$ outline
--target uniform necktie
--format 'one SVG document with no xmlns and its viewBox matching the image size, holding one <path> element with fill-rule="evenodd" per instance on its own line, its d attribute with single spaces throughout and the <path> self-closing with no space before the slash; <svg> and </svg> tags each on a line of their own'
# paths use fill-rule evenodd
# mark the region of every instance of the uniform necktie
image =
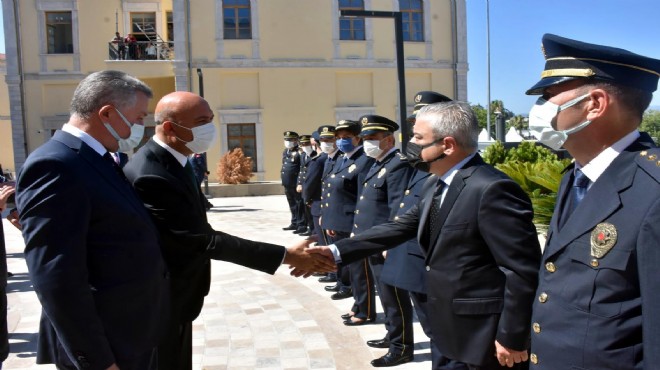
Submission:
<svg viewBox="0 0 660 370">
<path fill-rule="evenodd" d="M 114 152 L 110 154 L 113 156 L 113 157 L 117 165 L 120 165 L 121 163 L 120 156 L 118 152 Z"/>
<path fill-rule="evenodd" d="M 565 202 L 560 219 L 560 227 L 563 227 L 567 220 L 582 200 L 586 194 L 590 183 L 589 179 L 581 170 L 577 169 L 574 173 L 573 183 Z"/>
<path fill-rule="evenodd" d="M 343 169 L 345 166 L 347 162 L 348 158 L 348 156 L 346 155 L 344 155 L 342 161 L 340 168 L 341 169 Z"/>
<path fill-rule="evenodd" d="M 441 223 L 440 216 L 441 200 L 442 192 L 445 186 L 445 184 L 442 180 L 438 180 L 437 187 L 433 197 L 429 214 L 429 226 L 431 240 L 430 238 L 429 243 L 433 243 L 440 230 Z"/>
<path fill-rule="evenodd" d="M 113 157 L 110 153 L 111 152 L 106 152 L 103 156 L 103 158 L 109 162 L 112 166 L 115 171 L 118 175 L 121 178 L 128 183 L 130 183 L 129 182 L 124 173 Z"/>
</svg>

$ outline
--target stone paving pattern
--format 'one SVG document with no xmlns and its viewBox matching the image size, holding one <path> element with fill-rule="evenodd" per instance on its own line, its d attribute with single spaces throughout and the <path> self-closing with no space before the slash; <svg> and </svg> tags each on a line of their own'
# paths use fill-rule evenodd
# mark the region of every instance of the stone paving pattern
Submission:
<svg viewBox="0 0 660 370">
<path fill-rule="evenodd" d="M 382 338 L 385 333 L 382 310 L 379 305 L 379 318 L 375 324 L 352 327 L 343 326 L 340 315 L 350 310 L 351 299 L 333 301 L 315 277 L 304 279 L 291 277 L 285 265 L 273 276 L 221 261 L 212 261 L 212 285 L 201 314 L 193 325 L 193 370 L 239 370 L 256 369 L 265 370 L 284 369 L 291 370 L 314 369 L 372 369 L 370 361 L 385 354 L 387 350 L 370 348 L 364 343 L 368 340 Z M 21 234 L 3 219 L 7 249 L 9 270 L 16 275 L 8 279 L 8 319 L 11 353 L 2 368 L 17 370 L 45 370 L 56 369 L 51 365 L 35 365 L 37 332 L 41 308 L 29 281 L 23 255 L 24 246 Z M 214 228 L 237 236 L 284 245 L 288 245 L 303 238 L 281 229 L 289 224 L 289 211 L 284 195 L 210 199 L 214 206 L 208 213 L 209 221 Z M 403 370 L 431 368 L 431 360 L 428 339 L 415 321 L 415 361 L 394 368 Z"/>
</svg>

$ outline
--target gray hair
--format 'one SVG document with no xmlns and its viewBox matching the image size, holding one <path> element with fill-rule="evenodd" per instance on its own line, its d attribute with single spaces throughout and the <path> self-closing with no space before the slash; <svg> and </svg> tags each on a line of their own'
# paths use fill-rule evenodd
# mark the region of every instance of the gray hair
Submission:
<svg viewBox="0 0 660 370">
<path fill-rule="evenodd" d="M 449 136 L 453 137 L 461 148 L 468 150 L 476 149 L 478 145 L 478 138 L 479 130 L 477 118 L 469 104 L 465 102 L 450 101 L 440 103 L 430 104 L 422 108 L 417 114 L 416 121 L 423 119 L 430 122 L 435 141 L 436 140 Z"/>
<path fill-rule="evenodd" d="M 97 111 L 105 105 L 112 105 L 118 108 L 133 107 L 136 102 L 136 95 L 139 91 L 144 94 L 149 98 L 153 97 L 152 90 L 142 81 L 121 71 L 107 70 L 93 73 L 81 81 L 74 92 L 70 107 L 70 113 L 85 118 L 89 118 L 93 112 Z"/>
</svg>

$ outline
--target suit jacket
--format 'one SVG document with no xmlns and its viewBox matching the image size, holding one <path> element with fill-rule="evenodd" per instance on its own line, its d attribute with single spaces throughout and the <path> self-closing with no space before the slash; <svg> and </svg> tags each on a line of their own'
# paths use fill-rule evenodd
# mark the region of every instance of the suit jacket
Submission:
<svg viewBox="0 0 660 370">
<path fill-rule="evenodd" d="M 63 131 L 57 131 L 53 137 L 29 156 L 20 173 L 17 185 L 17 207 L 20 211 L 20 220 L 26 245 L 25 255 L 32 282 L 43 308 L 38 347 L 37 363 L 60 362 L 61 356 L 67 356 L 78 368 L 105 369 L 116 361 L 121 369 L 123 361 L 153 349 L 158 341 L 168 301 L 166 271 L 159 247 L 157 231 L 144 207 L 128 183 L 119 176 L 110 163 L 79 139 Z"/>
<path fill-rule="evenodd" d="M 415 237 L 388 251 L 386 260 L 381 273 L 380 281 L 390 285 L 413 292 L 422 293 L 427 293 L 427 285 L 425 275 L 424 253 Z M 437 177 L 427 172 L 415 170 L 407 185 L 400 203 L 395 220 L 401 215 L 405 214 L 408 210 L 418 203 L 420 198 L 423 194 L 422 190 L 425 183 L 429 177 L 434 177 L 437 182 Z"/>
<path fill-rule="evenodd" d="M 161 237 L 163 254 L 171 275 L 171 286 L 173 314 L 178 322 L 190 322 L 198 316 L 210 285 L 210 259 L 223 260 L 273 274 L 281 264 L 285 251 L 284 247 L 242 239 L 213 229 L 207 220 L 206 214 L 205 201 L 196 183 L 174 156 L 151 139 L 138 151 L 124 168 L 124 172 L 153 218 Z"/>
<path fill-rule="evenodd" d="M 400 155 L 399 150 L 394 150 L 379 162 L 374 161 L 368 172 L 362 172 L 360 176 L 361 192 L 356 204 L 352 233 L 358 234 L 373 226 L 393 220 L 400 206 L 404 191 L 413 169 L 408 163 L 406 159 Z"/>
<path fill-rule="evenodd" d="M 321 153 L 310 158 L 305 165 L 305 174 L 302 180 L 302 197 L 305 203 L 310 203 L 313 201 L 318 201 L 321 199 L 322 181 L 322 176 L 325 163 L 327 158 L 327 153 Z"/>
<path fill-rule="evenodd" d="M 656 369 L 660 361 L 660 297 L 658 267 L 660 263 L 660 160 L 660 150 L 640 138 L 619 155 L 593 184 L 580 204 L 560 229 L 557 223 L 563 201 L 571 186 L 572 171 L 567 172 L 562 181 L 544 252 L 537 294 L 539 298 L 534 302 L 531 357 L 539 369 Z M 608 251 L 600 257 L 592 255 L 593 248 L 603 244 Z"/>
<path fill-rule="evenodd" d="M 356 202 L 361 185 L 358 179 L 359 175 L 368 171 L 374 160 L 364 154 L 364 149 L 361 147 L 344 161 L 346 154 L 340 157 L 335 157 L 335 162 L 333 166 L 325 180 L 326 186 L 323 191 L 323 195 L 321 227 L 328 230 L 333 230 L 348 233 L 352 230 Z"/>
<path fill-rule="evenodd" d="M 440 209 L 440 232 L 434 236 L 430 235 L 428 223 L 430 207 L 437 185 L 436 181 L 427 182 L 420 202 L 397 220 L 377 226 L 357 236 L 336 242 L 343 263 L 349 263 L 381 250 L 392 248 L 411 238 L 416 236 L 425 254 L 426 276 L 428 283 L 428 300 L 432 333 L 439 333 L 435 339 L 441 353 L 451 359 L 475 365 L 483 365 L 493 360 L 495 340 L 512 349 L 527 349 L 532 302 L 536 286 L 540 257 L 540 249 L 535 228 L 532 222 L 533 211 L 529 198 L 515 182 L 483 161 L 477 153 L 455 176 Z"/>
<path fill-rule="evenodd" d="M 296 148 L 289 150 L 290 149 L 285 149 L 282 154 L 281 182 L 284 187 L 291 187 L 295 189 L 297 185 L 297 181 L 298 177 L 301 167 L 301 152 L 297 146 Z"/>
</svg>

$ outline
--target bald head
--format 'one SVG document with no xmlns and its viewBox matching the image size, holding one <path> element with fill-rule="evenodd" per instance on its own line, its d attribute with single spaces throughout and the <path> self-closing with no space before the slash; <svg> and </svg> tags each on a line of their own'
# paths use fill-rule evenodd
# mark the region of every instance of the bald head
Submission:
<svg viewBox="0 0 660 370">
<path fill-rule="evenodd" d="M 166 95 L 159 101 L 155 109 L 156 133 L 157 137 L 174 149 L 186 155 L 193 154 L 184 144 L 193 139 L 191 128 L 205 124 L 213 120 L 214 115 L 207 101 L 199 95 L 190 92 L 182 91 L 178 91 Z"/>
</svg>

